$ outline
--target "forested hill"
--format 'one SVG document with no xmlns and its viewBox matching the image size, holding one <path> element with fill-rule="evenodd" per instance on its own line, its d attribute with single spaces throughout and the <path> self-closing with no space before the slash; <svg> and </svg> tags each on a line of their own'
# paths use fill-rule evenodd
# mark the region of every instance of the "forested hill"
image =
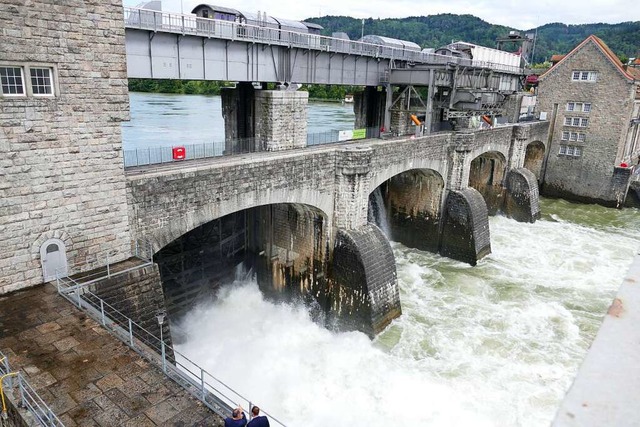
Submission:
<svg viewBox="0 0 640 427">
<path fill-rule="evenodd" d="M 496 38 L 506 36 L 511 29 L 533 34 L 536 29 L 520 29 L 491 24 L 471 15 L 440 14 L 428 16 L 411 17 L 399 19 L 365 19 L 364 34 L 373 34 L 413 41 L 424 47 L 436 48 L 452 42 L 460 40 L 489 47 L 495 47 Z M 534 62 L 542 62 L 549 59 L 551 55 L 567 53 L 590 34 L 594 34 L 604 40 L 613 51 L 620 56 L 636 57 L 640 48 L 640 21 L 615 24 L 595 24 L 569 25 L 554 23 L 539 27 Z M 359 39 L 362 31 L 362 20 L 343 16 L 326 16 L 306 20 L 322 25 L 325 29 L 323 34 L 328 35 L 337 31 L 345 32 L 353 39 Z"/>
</svg>

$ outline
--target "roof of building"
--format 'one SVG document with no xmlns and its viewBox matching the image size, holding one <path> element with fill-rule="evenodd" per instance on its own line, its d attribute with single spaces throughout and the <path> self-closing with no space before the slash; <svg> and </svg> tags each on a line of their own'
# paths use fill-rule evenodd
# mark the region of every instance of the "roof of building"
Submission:
<svg viewBox="0 0 640 427">
<path fill-rule="evenodd" d="M 566 55 L 560 54 L 555 54 L 557 55 L 552 55 L 551 60 L 549 60 L 553 63 L 557 63 L 563 59 Z"/>
<path fill-rule="evenodd" d="M 594 35 L 590 35 L 570 52 L 563 57 L 556 65 L 540 76 L 540 80 L 544 79 L 544 78 L 558 68 L 558 65 L 566 61 L 573 56 L 575 52 L 579 51 L 583 47 L 590 42 L 594 43 L 602 52 L 605 56 L 618 70 L 624 77 L 630 80 L 638 80 L 639 78 L 635 72 L 629 72 L 629 68 L 624 67 L 622 63 L 614 53 L 601 39 Z"/>
</svg>

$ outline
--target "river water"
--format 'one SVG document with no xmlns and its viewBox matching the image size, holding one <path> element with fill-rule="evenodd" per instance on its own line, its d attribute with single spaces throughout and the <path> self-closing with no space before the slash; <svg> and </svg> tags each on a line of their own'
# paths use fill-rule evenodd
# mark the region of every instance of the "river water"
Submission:
<svg viewBox="0 0 640 427">
<path fill-rule="evenodd" d="M 122 124 L 124 150 L 162 146 L 164 147 L 180 145 L 219 142 L 224 142 L 224 122 L 222 116 L 221 97 L 214 96 L 138 93 L 132 92 L 130 98 L 131 120 Z M 315 103 L 309 103 L 308 114 L 308 133 L 317 133 L 332 130 L 350 130 L 354 128 L 354 116 L 352 104 L 328 103 Z"/>
<path fill-rule="evenodd" d="M 185 332 L 186 340 L 177 345 L 177 349 L 290 426 L 410 425 L 421 426 L 548 426 L 565 394 L 640 243 L 640 211 L 633 209 L 620 210 L 542 199 L 542 219 L 533 224 L 524 224 L 499 216 L 490 219 L 492 253 L 474 267 L 392 242 L 396 257 L 403 314 L 372 342 L 364 334 L 332 332 L 314 324 L 305 308 L 264 301 L 254 282 L 237 282 L 221 291 L 216 300 L 203 301 L 175 326 Z M 156 104 L 166 95 L 132 95 L 132 118 L 140 117 L 136 105 Z M 202 110 L 191 106 L 192 96 L 174 97 L 179 113 Z M 327 117 L 352 115 L 340 105 L 322 106 Z M 194 128 L 187 127 L 173 131 L 180 136 Z M 191 117 L 183 123 L 196 123 L 203 120 Z M 215 104 L 215 98 L 195 101 Z M 313 103 L 308 110 L 310 119 L 316 107 Z"/>
</svg>

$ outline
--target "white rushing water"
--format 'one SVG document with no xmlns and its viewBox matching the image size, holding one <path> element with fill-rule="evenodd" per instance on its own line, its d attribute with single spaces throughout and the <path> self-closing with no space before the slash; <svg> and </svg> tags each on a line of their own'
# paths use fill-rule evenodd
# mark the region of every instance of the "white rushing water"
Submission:
<svg viewBox="0 0 640 427">
<path fill-rule="evenodd" d="M 639 244 L 638 211 L 619 211 L 546 201 L 551 214 L 534 224 L 523 224 L 501 217 L 490 218 L 493 253 L 474 267 L 394 243 L 404 314 L 372 343 L 363 333 L 333 333 L 313 323 L 306 309 L 265 301 L 255 283 L 237 283 L 222 290 L 215 301 L 206 301 L 187 315 L 178 326 L 187 332 L 186 340 L 176 348 L 290 426 L 410 425 L 421 426 L 548 426 L 576 371 Z"/>
</svg>

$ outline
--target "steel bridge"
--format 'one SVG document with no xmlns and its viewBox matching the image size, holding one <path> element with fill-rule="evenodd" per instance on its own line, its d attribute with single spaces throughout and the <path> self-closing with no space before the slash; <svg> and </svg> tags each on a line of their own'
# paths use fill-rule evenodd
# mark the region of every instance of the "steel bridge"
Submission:
<svg viewBox="0 0 640 427">
<path fill-rule="evenodd" d="M 470 87 L 509 91 L 516 90 L 523 70 L 517 67 L 431 53 L 407 50 L 354 41 L 243 24 L 234 22 L 201 18 L 195 16 L 134 8 L 125 8 L 126 45 L 128 77 L 137 78 L 297 83 L 374 86 L 384 84 L 453 86 L 456 78 L 467 79 Z M 486 78 L 490 74 L 496 82 L 488 86 Z M 435 78 L 429 79 L 430 69 L 436 72 Z"/>
</svg>

